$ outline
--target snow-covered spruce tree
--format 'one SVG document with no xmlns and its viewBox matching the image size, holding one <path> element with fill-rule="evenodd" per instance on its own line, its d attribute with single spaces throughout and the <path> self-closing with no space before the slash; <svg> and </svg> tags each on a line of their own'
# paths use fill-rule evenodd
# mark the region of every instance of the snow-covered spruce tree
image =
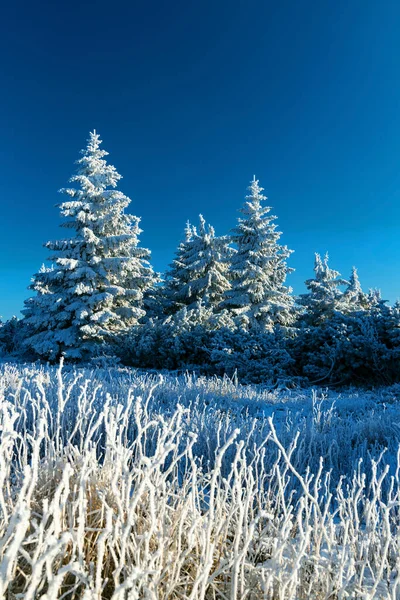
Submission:
<svg viewBox="0 0 400 600">
<path fill-rule="evenodd" d="M 316 254 L 315 269 L 315 278 L 306 282 L 309 292 L 299 299 L 305 310 L 299 321 L 300 328 L 298 337 L 292 341 L 291 355 L 295 360 L 298 373 L 308 378 L 311 384 L 332 384 L 336 385 L 351 384 L 386 384 L 396 382 L 400 359 L 400 321 L 396 307 L 391 307 L 380 297 L 380 293 L 375 290 L 366 295 L 363 291 L 354 267 L 349 282 L 342 280 L 339 273 L 329 268 L 327 255 L 323 260 Z M 343 286 L 347 286 L 344 292 L 339 289 Z"/>
<path fill-rule="evenodd" d="M 180 243 L 175 253 L 175 257 L 169 267 L 165 274 L 163 290 L 163 306 L 165 315 L 170 315 L 175 313 L 185 306 L 185 303 L 179 300 L 180 292 L 182 281 L 185 277 L 185 272 L 189 263 L 188 257 L 191 251 L 190 246 L 193 235 L 193 228 L 188 220 L 185 229 L 185 238 Z"/>
<path fill-rule="evenodd" d="M 356 272 L 353 271 L 352 281 L 348 282 L 340 278 L 340 273 L 330 268 L 328 264 L 328 254 L 322 259 L 320 255 L 316 253 L 314 267 L 315 277 L 306 281 L 308 293 L 301 296 L 298 301 L 303 306 L 304 311 L 299 320 L 300 329 L 299 334 L 294 341 L 291 355 L 295 359 L 299 374 L 307 377 L 312 384 L 321 383 L 328 383 L 337 384 L 348 380 L 352 373 L 350 353 L 349 336 L 355 331 L 354 327 L 355 321 L 361 309 L 358 302 L 361 291 Z M 343 286 L 348 286 L 344 293 L 339 289 Z"/>
<path fill-rule="evenodd" d="M 370 288 L 367 294 L 367 299 L 368 307 L 371 308 L 378 306 L 382 301 L 382 299 L 381 290 L 376 288 Z"/>
<path fill-rule="evenodd" d="M 210 225 L 206 226 L 203 216 L 199 215 L 199 229 L 187 223 L 185 240 L 181 242 L 176 252 L 176 256 L 166 276 L 165 296 L 166 300 L 166 314 L 173 314 L 185 307 L 189 309 L 196 309 L 199 302 L 207 309 L 217 309 L 226 291 L 231 287 L 228 279 L 229 259 L 233 252 L 229 245 L 229 239 L 225 237 L 216 237 L 214 228 Z"/>
<path fill-rule="evenodd" d="M 281 235 L 274 222 L 276 217 L 269 214 L 271 209 L 262 204 L 266 199 L 258 182 L 254 177 L 249 187 L 250 192 L 241 211 L 243 218 L 239 218 L 237 227 L 232 231 L 231 240 L 236 246 L 237 252 L 232 256 L 230 269 L 231 289 L 226 291 L 223 307 L 231 311 L 238 325 L 245 330 L 254 329 L 261 331 L 271 331 L 275 325 L 290 326 L 294 319 L 294 300 L 291 294 L 291 288 L 285 285 L 287 275 L 294 270 L 287 266 L 287 259 L 293 251 L 278 243 Z"/>
<path fill-rule="evenodd" d="M 341 302 L 341 310 L 346 313 L 361 310 L 366 310 L 369 306 L 368 296 L 363 292 L 356 268 L 353 267 L 347 288 L 343 294 Z"/>
<path fill-rule="evenodd" d="M 19 354 L 21 353 L 21 347 L 24 334 L 22 323 L 15 315 L 4 323 L 0 321 L 0 356 L 4 355 Z"/>
<path fill-rule="evenodd" d="M 42 268 L 34 277 L 30 288 L 37 294 L 25 302 L 24 320 L 32 333 L 25 343 L 41 357 L 54 360 L 63 354 L 67 357 L 79 359 L 89 356 L 99 348 L 100 343 L 136 324 L 144 314 L 142 307 L 143 295 L 153 284 L 155 277 L 149 262 L 150 252 L 138 246 L 139 226 L 140 218 L 124 213 L 131 200 L 116 188 L 121 176 L 105 159 L 108 153 L 100 148 L 101 140 L 95 131 L 90 134 L 87 146 L 79 160 L 77 173 L 70 181 L 78 184 L 78 188 L 68 188 L 61 190 L 69 199 L 59 205 L 62 216 L 69 219 L 61 225 L 75 232 L 73 237 L 47 242 L 46 247 L 54 254 L 49 258 L 53 263 L 52 268 Z"/>
<path fill-rule="evenodd" d="M 341 286 L 349 286 L 349 282 L 340 278 L 340 273 L 330 268 L 328 264 L 328 254 L 322 259 L 320 254 L 316 253 L 314 269 L 315 277 L 306 281 L 306 286 L 309 291 L 307 294 L 302 294 L 299 299 L 299 304 L 305 308 L 305 313 L 302 318 L 307 324 L 316 326 L 322 323 L 326 319 L 331 317 L 335 311 L 340 310 L 341 305 L 343 298 L 343 293 L 340 289 Z"/>
</svg>

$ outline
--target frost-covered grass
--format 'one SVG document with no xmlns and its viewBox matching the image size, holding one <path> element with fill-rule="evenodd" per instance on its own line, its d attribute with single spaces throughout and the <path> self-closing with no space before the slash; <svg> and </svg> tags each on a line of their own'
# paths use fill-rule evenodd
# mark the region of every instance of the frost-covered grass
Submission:
<svg viewBox="0 0 400 600">
<path fill-rule="evenodd" d="M 133 599 L 283 599 L 400 598 L 400 525 L 399 386 L 372 392 L 272 391 L 254 386 L 241 386 L 232 380 L 150 375 L 124 370 L 57 369 L 3 364 L 0 371 L 0 598 Z"/>
</svg>

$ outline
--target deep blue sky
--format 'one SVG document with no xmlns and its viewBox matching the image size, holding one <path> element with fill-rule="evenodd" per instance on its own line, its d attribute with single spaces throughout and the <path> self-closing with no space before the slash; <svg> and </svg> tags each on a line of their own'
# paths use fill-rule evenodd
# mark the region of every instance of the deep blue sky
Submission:
<svg viewBox="0 0 400 600">
<path fill-rule="evenodd" d="M 352 265 L 357 265 L 364 288 L 378 287 L 391 302 L 400 296 L 400 7 L 398 0 L 243 1 L 231 0 L 118 2 L 23 2 L 2 4 L 0 46 L 1 200 L 0 239 L 0 313 L 5 319 L 21 310 L 31 276 L 47 258 L 42 244 L 63 234 L 55 205 L 61 198 L 56 191 L 67 183 L 90 129 L 99 130 L 112 162 L 123 176 L 120 188 L 132 198 L 131 211 L 142 217 L 142 243 L 152 250 L 155 268 L 162 271 L 171 260 L 187 219 L 195 221 L 200 211 L 221 235 L 234 226 L 249 181 L 254 172 L 265 189 L 284 235 L 281 240 L 295 251 L 289 263 L 297 270 L 288 280 L 297 294 L 303 291 L 303 281 L 312 275 L 313 253 L 330 251 L 331 265 L 347 276 Z"/>
</svg>

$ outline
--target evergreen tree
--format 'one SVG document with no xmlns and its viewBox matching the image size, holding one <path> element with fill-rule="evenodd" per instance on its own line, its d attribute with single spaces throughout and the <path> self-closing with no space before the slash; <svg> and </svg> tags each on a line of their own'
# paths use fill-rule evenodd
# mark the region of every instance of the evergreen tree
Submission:
<svg viewBox="0 0 400 600">
<path fill-rule="evenodd" d="M 341 310 L 344 312 L 349 312 L 367 309 L 369 307 L 369 303 L 367 295 L 363 292 L 356 268 L 353 266 L 352 270 L 348 285 L 343 295 L 341 305 Z"/>
<path fill-rule="evenodd" d="M 289 287 L 285 286 L 287 274 L 293 271 L 286 262 L 292 251 L 278 243 L 281 235 L 275 223 L 276 217 L 269 214 L 271 209 L 261 204 L 266 200 L 258 181 L 254 178 L 249 188 L 250 192 L 241 211 L 243 217 L 239 221 L 231 236 L 231 241 L 236 245 L 237 251 L 232 258 L 230 271 L 232 286 L 226 293 L 223 306 L 232 312 L 237 323 L 244 329 L 255 328 L 264 331 L 271 331 L 276 324 L 287 326 L 292 324 L 294 317 L 294 301 Z"/>
<path fill-rule="evenodd" d="M 0 320 L 0 355 L 8 355 L 21 350 L 21 343 L 24 333 L 21 321 L 15 316 L 3 323 Z"/>
<path fill-rule="evenodd" d="M 70 181 L 78 184 L 79 188 L 69 188 L 61 190 L 69 199 L 59 205 L 62 216 L 69 219 L 61 225 L 75 232 L 74 236 L 46 243 L 46 247 L 53 252 L 51 268 L 42 268 L 34 277 L 30 288 L 37 294 L 25 302 L 24 319 L 31 332 L 26 344 L 40 356 L 52 360 L 57 359 L 61 354 L 73 358 L 81 358 L 91 354 L 99 343 L 137 323 L 144 314 L 142 306 L 144 293 L 153 285 L 155 277 L 149 262 L 150 252 L 138 246 L 139 226 L 140 218 L 124 213 L 131 200 L 116 188 L 121 176 L 104 158 L 109 154 L 100 148 L 101 140 L 95 130 L 90 136 L 87 146 L 79 160 L 77 173 Z"/>
<path fill-rule="evenodd" d="M 374 288 L 375 289 L 370 289 L 366 297 L 367 298 L 368 308 L 372 308 L 378 306 L 382 301 L 386 302 L 382 300 L 381 291 L 380 289 Z"/>
<path fill-rule="evenodd" d="M 180 242 L 175 254 L 175 257 L 165 275 L 165 279 L 163 291 L 163 302 L 165 314 L 170 315 L 176 313 L 186 305 L 182 300 L 180 292 L 184 281 L 186 281 L 186 272 L 189 261 L 189 257 L 191 250 L 190 246 L 193 236 L 193 229 L 188 220 L 185 229 L 185 239 Z"/>
<path fill-rule="evenodd" d="M 332 316 L 334 312 L 340 309 L 343 298 L 343 294 L 339 288 L 350 283 L 340 278 L 340 273 L 330 268 L 328 264 L 328 253 L 322 260 L 320 255 L 316 253 L 314 266 L 315 278 L 306 281 L 306 286 L 309 292 L 300 296 L 299 303 L 306 308 L 303 317 L 307 324 L 316 326 Z"/>
<path fill-rule="evenodd" d="M 217 309 L 225 293 L 229 288 L 228 272 L 229 266 L 228 261 L 233 251 L 229 248 L 229 240 L 225 237 L 216 237 L 214 228 L 210 225 L 206 226 L 204 218 L 200 214 L 199 219 L 199 228 L 193 227 L 188 223 L 186 229 L 186 238 L 179 246 L 175 258 L 167 275 L 167 280 L 165 294 L 167 302 L 166 312 L 170 314 L 176 312 L 182 308 L 194 309 L 199 302 L 207 309 Z"/>
</svg>

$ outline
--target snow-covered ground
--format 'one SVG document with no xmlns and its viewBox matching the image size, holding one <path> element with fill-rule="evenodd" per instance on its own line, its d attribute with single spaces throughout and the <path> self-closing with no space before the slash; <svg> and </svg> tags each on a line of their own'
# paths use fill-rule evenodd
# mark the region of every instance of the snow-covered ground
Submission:
<svg viewBox="0 0 400 600">
<path fill-rule="evenodd" d="M 114 598 L 271 599 L 400 598 L 400 483 L 398 450 L 400 439 L 400 386 L 371 391 L 271 390 L 258 386 L 243 386 L 229 379 L 149 374 L 120 369 L 59 368 L 1 364 L 0 373 L 0 598 Z"/>
</svg>

